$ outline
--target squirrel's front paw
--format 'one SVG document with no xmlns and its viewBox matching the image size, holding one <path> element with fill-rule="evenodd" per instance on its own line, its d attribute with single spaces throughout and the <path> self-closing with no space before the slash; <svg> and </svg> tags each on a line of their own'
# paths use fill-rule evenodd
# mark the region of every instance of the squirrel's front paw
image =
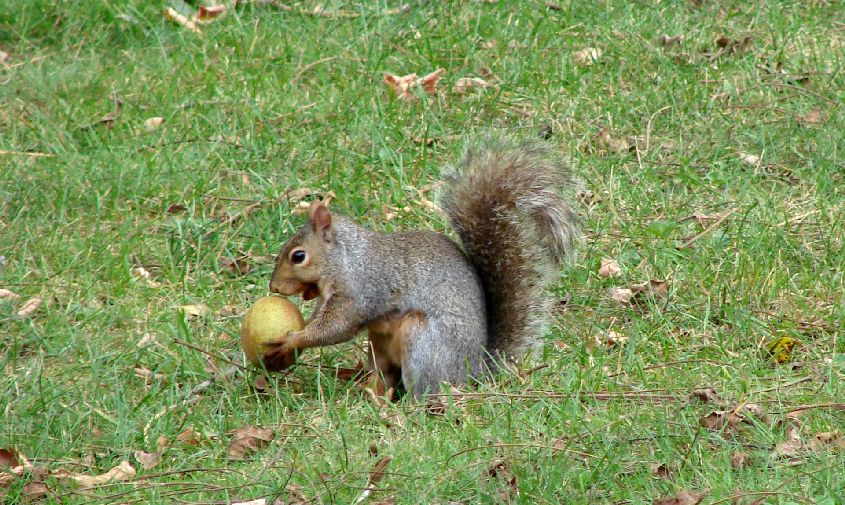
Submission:
<svg viewBox="0 0 845 505">
<path fill-rule="evenodd" d="M 295 362 L 297 351 L 299 348 L 298 343 L 300 340 L 297 334 L 300 332 L 290 332 L 282 339 L 275 341 L 265 343 L 266 349 L 261 358 L 265 366 L 269 370 L 280 370 L 288 367 Z"/>
</svg>

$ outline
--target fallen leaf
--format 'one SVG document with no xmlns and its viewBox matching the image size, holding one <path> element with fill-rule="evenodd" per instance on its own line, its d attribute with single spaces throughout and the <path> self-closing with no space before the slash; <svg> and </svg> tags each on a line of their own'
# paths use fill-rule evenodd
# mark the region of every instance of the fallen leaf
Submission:
<svg viewBox="0 0 845 505">
<path fill-rule="evenodd" d="M 241 276 L 246 275 L 251 271 L 251 267 L 244 257 L 239 258 L 221 258 L 218 262 L 220 269 L 230 274 Z"/>
<path fill-rule="evenodd" d="M 20 298 L 20 296 L 12 291 L 7 289 L 0 289 L 0 300 L 5 299 L 12 300 L 16 300 Z"/>
<path fill-rule="evenodd" d="M 601 347 L 612 347 L 623 346 L 627 342 L 628 338 L 627 336 L 613 330 L 609 330 L 605 333 L 593 336 L 594 345 Z"/>
<path fill-rule="evenodd" d="M 692 392 L 693 397 L 698 399 L 704 403 L 712 403 L 717 405 L 721 405 L 724 403 L 717 392 L 712 388 L 702 388 L 698 389 L 694 389 Z"/>
<path fill-rule="evenodd" d="M 136 346 L 138 349 L 142 349 L 154 344 L 157 343 L 157 337 L 152 333 L 144 333 L 141 339 L 137 342 Z"/>
<path fill-rule="evenodd" d="M 598 271 L 598 276 L 606 278 L 613 277 L 621 275 L 622 271 L 621 267 L 615 260 L 606 258 L 602 258 L 600 267 Z"/>
<path fill-rule="evenodd" d="M 118 481 L 124 481 L 136 476 L 136 471 L 128 461 L 122 461 L 121 463 L 103 474 L 94 476 L 82 474 L 71 474 L 70 477 L 76 482 L 84 487 L 95 487 L 109 482 Z"/>
<path fill-rule="evenodd" d="M 609 127 L 605 127 L 598 132 L 594 137 L 594 141 L 602 150 L 619 154 L 623 154 L 637 151 L 636 150 L 636 144 L 629 141 L 629 139 L 624 137 L 616 137 L 612 135 Z"/>
<path fill-rule="evenodd" d="M 436 93 L 436 87 L 439 80 L 445 72 L 445 69 L 440 68 L 420 78 L 414 73 L 403 76 L 399 76 L 389 73 L 384 73 L 384 81 L 387 86 L 392 89 L 397 97 L 402 100 L 409 101 L 414 99 L 413 89 L 420 86 L 426 94 L 432 95 Z"/>
<path fill-rule="evenodd" d="M 391 454 L 383 457 L 375 463 L 369 475 L 367 483 L 361 494 L 354 503 L 361 503 L 365 501 L 383 478 L 386 468 L 392 460 Z"/>
<path fill-rule="evenodd" d="M 776 445 L 772 452 L 773 457 L 791 459 L 796 458 L 803 454 L 805 449 L 797 427 L 793 426 L 788 426 L 786 433 L 786 440 Z"/>
<path fill-rule="evenodd" d="M 748 166 L 755 168 L 760 166 L 761 159 L 759 156 L 747 153 L 741 151 L 737 153 L 741 161 Z"/>
<path fill-rule="evenodd" d="M 193 21 L 187 17 L 181 14 L 171 7 L 167 7 L 164 11 L 164 15 L 166 19 L 172 21 L 197 34 L 201 34 L 202 32 L 197 24 Z"/>
<path fill-rule="evenodd" d="M 147 470 L 153 468 L 158 465 L 161 457 L 161 452 L 152 452 L 152 453 L 141 451 L 135 451 L 134 454 L 135 459 L 141 464 L 142 468 Z"/>
<path fill-rule="evenodd" d="M 218 313 L 220 317 L 238 317 L 244 314 L 244 309 L 236 305 L 232 304 L 227 304 L 222 307 Z"/>
<path fill-rule="evenodd" d="M 519 490 L 517 478 L 511 471 L 504 459 L 498 458 L 491 462 L 486 471 L 484 476 L 488 478 L 495 478 L 504 481 L 508 486 L 507 490 L 501 492 L 499 496 L 504 502 L 509 503 L 513 501 L 513 497 L 519 496 Z"/>
<path fill-rule="evenodd" d="M 296 484 L 291 483 L 286 486 L 286 490 L 288 491 L 288 499 L 285 505 L 307 505 L 310 501 L 307 497 Z M 276 502 L 273 503 L 276 505 Z"/>
<path fill-rule="evenodd" d="M 0 50 L 0 63 L 3 63 L 7 61 L 9 57 L 9 55 L 7 52 Z"/>
<path fill-rule="evenodd" d="M 629 304 L 634 294 L 632 290 L 627 288 L 621 288 L 617 287 L 610 290 L 610 298 L 614 301 L 623 305 Z"/>
<path fill-rule="evenodd" d="M 825 116 L 823 112 L 817 109 L 815 109 L 805 114 L 797 115 L 795 119 L 800 123 L 807 125 L 812 125 L 821 124 L 825 122 Z"/>
<path fill-rule="evenodd" d="M 132 273 L 137 279 L 142 280 L 150 287 L 155 288 L 161 287 L 161 283 L 154 280 L 152 275 L 147 269 L 142 266 L 132 268 Z"/>
<path fill-rule="evenodd" d="M 33 500 L 50 495 L 50 491 L 46 484 L 42 482 L 38 481 L 33 481 L 28 483 L 22 488 L 21 492 L 23 496 L 29 500 Z"/>
<path fill-rule="evenodd" d="M 459 94 L 464 94 L 468 92 L 481 89 L 482 90 L 491 87 L 489 83 L 483 79 L 476 77 L 466 77 L 456 80 L 453 90 Z"/>
<path fill-rule="evenodd" d="M 273 388 L 270 383 L 264 375 L 259 375 L 256 379 L 252 381 L 252 387 L 254 391 L 260 394 L 267 394 L 271 392 Z"/>
<path fill-rule="evenodd" d="M 845 449 L 845 439 L 836 431 L 832 432 L 822 432 L 815 434 L 811 440 L 806 445 L 810 450 L 818 451 L 827 447 L 841 450 Z"/>
<path fill-rule="evenodd" d="M 187 206 L 182 203 L 174 203 L 169 205 L 165 212 L 169 214 L 181 213 L 187 210 Z"/>
<path fill-rule="evenodd" d="M 144 367 L 136 366 L 134 370 L 135 375 L 145 381 L 145 384 L 150 384 L 155 381 L 161 382 L 165 380 L 166 376 L 160 373 L 156 373 Z"/>
<path fill-rule="evenodd" d="M 766 351 L 776 364 L 782 364 L 791 361 L 793 357 L 793 350 L 797 347 L 801 345 L 800 341 L 794 338 L 787 336 L 783 336 L 772 341 L 766 344 Z"/>
<path fill-rule="evenodd" d="M 732 468 L 736 469 L 740 469 L 749 467 L 751 463 L 751 459 L 748 453 L 739 451 L 735 451 L 732 455 L 731 460 L 731 464 Z"/>
<path fill-rule="evenodd" d="M 243 459 L 266 446 L 272 441 L 275 435 L 271 428 L 259 428 L 248 425 L 229 432 L 234 436 L 228 447 L 227 453 L 230 458 L 237 459 Z"/>
<path fill-rule="evenodd" d="M 681 44 L 684 38 L 684 35 L 679 35 L 671 36 L 664 34 L 661 38 L 661 43 L 663 48 L 667 49 L 677 45 Z"/>
<path fill-rule="evenodd" d="M 663 479 L 670 480 L 671 478 L 670 472 L 668 468 L 665 464 L 659 463 L 650 463 L 650 470 L 652 474 Z"/>
<path fill-rule="evenodd" d="M 18 460 L 17 450 L 4 448 L 0 450 L 0 467 L 14 468 L 22 465 Z"/>
<path fill-rule="evenodd" d="M 700 424 L 703 428 L 716 431 L 726 430 L 727 431 L 734 431 L 745 419 L 737 414 L 732 410 L 727 410 L 723 411 L 714 411 L 700 419 Z"/>
<path fill-rule="evenodd" d="M 579 65 L 583 65 L 587 66 L 591 65 L 599 59 L 603 52 L 599 49 L 591 47 L 587 47 L 575 52 L 574 51 L 572 58 L 575 63 Z"/>
<path fill-rule="evenodd" d="M 17 315 L 24 317 L 29 316 L 35 312 L 41 304 L 42 300 L 40 297 L 35 297 L 26 301 L 20 308 L 17 312 Z"/>
<path fill-rule="evenodd" d="M 201 440 L 201 434 L 192 427 L 189 427 L 177 435 L 176 440 L 186 446 L 198 445 Z"/>
<path fill-rule="evenodd" d="M 150 117 L 144 121 L 144 127 L 147 132 L 151 132 L 156 130 L 162 126 L 165 121 L 163 117 L 159 117 Z"/>
<path fill-rule="evenodd" d="M 676 493 L 674 497 L 670 497 L 653 500 L 653 505 L 698 505 L 708 493 L 708 490 L 700 493 L 685 490 L 681 490 Z"/>
<path fill-rule="evenodd" d="M 221 16 L 227 12 L 227 6 L 223 4 L 210 6 L 200 5 L 196 16 L 196 20 L 202 22 L 209 22 Z"/>
<path fill-rule="evenodd" d="M 183 305 L 178 307 L 179 310 L 183 311 L 188 318 L 199 317 L 203 317 L 211 314 L 210 308 L 204 304 L 190 304 L 188 305 Z"/>
<path fill-rule="evenodd" d="M 163 452 L 168 446 L 169 445 L 169 441 L 167 436 L 163 434 L 157 438 L 157 449 L 159 453 Z"/>
</svg>

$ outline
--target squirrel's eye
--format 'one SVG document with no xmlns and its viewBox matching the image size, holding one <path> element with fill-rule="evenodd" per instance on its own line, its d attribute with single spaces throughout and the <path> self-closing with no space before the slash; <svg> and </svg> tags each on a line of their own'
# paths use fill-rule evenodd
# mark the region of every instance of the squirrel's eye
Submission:
<svg viewBox="0 0 845 505">
<path fill-rule="evenodd" d="M 292 263 L 296 264 L 300 264 L 304 262 L 307 256 L 305 251 L 301 250 L 296 250 L 291 253 L 290 259 L 291 258 Z"/>
</svg>

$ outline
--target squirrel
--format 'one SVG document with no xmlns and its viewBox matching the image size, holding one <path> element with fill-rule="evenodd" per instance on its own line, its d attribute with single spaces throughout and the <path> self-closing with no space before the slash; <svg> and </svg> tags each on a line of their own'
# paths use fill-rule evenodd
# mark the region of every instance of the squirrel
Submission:
<svg viewBox="0 0 845 505">
<path fill-rule="evenodd" d="M 307 223 L 291 237 L 278 254 L 269 289 L 284 296 L 300 295 L 306 300 L 317 299 L 317 304 L 305 327 L 275 342 L 267 355 L 336 344 L 353 339 L 361 330 L 368 330 L 368 370 L 375 372 L 377 392 L 391 396 L 400 385 L 416 398 L 438 391 L 443 383 L 458 385 L 481 379 L 506 361 L 518 358 L 531 349 L 546 325 L 549 297 L 546 290 L 579 238 L 579 222 L 576 213 L 561 193 L 574 183 L 567 164 L 552 157 L 546 145 L 489 139 L 466 148 L 462 163 L 444 176 L 439 203 L 460 242 L 433 231 L 413 231 L 384 234 L 365 229 L 346 217 L 330 211 L 320 200 L 310 204 Z"/>
</svg>

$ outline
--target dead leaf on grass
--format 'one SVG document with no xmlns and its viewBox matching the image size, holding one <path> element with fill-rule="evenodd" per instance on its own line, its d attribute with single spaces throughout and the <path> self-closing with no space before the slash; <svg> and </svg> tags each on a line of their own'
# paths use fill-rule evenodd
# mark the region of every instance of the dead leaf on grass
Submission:
<svg viewBox="0 0 845 505">
<path fill-rule="evenodd" d="M 740 469 L 749 467 L 751 463 L 751 458 L 749 454 L 741 451 L 735 451 L 732 455 L 731 460 L 731 464 L 732 468 L 736 469 Z"/>
<path fill-rule="evenodd" d="M 612 135 L 609 127 L 605 127 L 598 132 L 593 138 L 595 146 L 598 147 L 600 152 L 622 154 L 630 153 L 636 151 L 636 140 L 632 141 L 625 137 L 619 137 Z"/>
<path fill-rule="evenodd" d="M 21 466 L 21 464 L 18 459 L 18 453 L 14 449 L 6 448 L 2 448 L 0 451 L 0 467 L 7 467 L 11 469 L 16 467 Z"/>
<path fill-rule="evenodd" d="M 9 57 L 9 55 L 7 52 L 0 50 L 0 63 L 3 63 L 7 61 Z"/>
<path fill-rule="evenodd" d="M 252 387 L 255 392 L 261 394 L 266 394 L 271 393 L 273 389 L 270 383 L 264 375 L 260 375 L 252 381 Z"/>
<path fill-rule="evenodd" d="M 26 317 L 32 315 L 38 308 L 42 302 L 42 299 L 39 297 L 33 297 L 25 302 L 20 308 L 17 312 L 17 316 Z"/>
<path fill-rule="evenodd" d="M 722 430 L 729 432 L 735 431 L 741 423 L 751 424 L 754 417 L 761 422 L 768 422 L 768 415 L 760 405 L 751 403 L 737 405 L 735 408 L 728 410 L 720 410 L 714 411 L 700 419 L 700 425 L 704 428 L 717 431 Z"/>
<path fill-rule="evenodd" d="M 131 271 L 134 277 L 145 282 L 149 287 L 156 288 L 161 287 L 161 283 L 153 279 L 153 275 L 147 269 L 142 266 L 134 267 Z"/>
<path fill-rule="evenodd" d="M 152 333 L 147 332 L 143 334 L 142 338 L 135 344 L 138 349 L 142 349 L 154 344 L 157 343 L 157 337 Z"/>
<path fill-rule="evenodd" d="M 692 396 L 698 399 L 704 403 L 712 403 L 718 405 L 724 404 L 724 401 L 720 397 L 716 390 L 712 388 L 700 388 L 692 390 Z"/>
<path fill-rule="evenodd" d="M 600 49 L 592 47 L 587 47 L 573 53 L 572 58 L 574 63 L 578 65 L 587 66 L 591 65 L 600 59 L 602 52 Z"/>
<path fill-rule="evenodd" d="M 163 117 L 154 116 L 149 118 L 144 121 L 144 127 L 147 132 L 151 132 L 157 130 L 163 125 L 165 121 Z"/>
<path fill-rule="evenodd" d="M 485 80 L 477 77 L 465 77 L 463 78 L 459 78 L 455 83 L 453 88 L 456 93 L 463 94 L 477 90 L 484 90 L 492 85 Z"/>
<path fill-rule="evenodd" d="M 134 454 L 135 459 L 140 463 L 143 469 L 148 470 L 153 468 L 158 465 L 161 457 L 161 452 L 155 451 L 157 452 L 134 451 L 133 456 Z"/>
<path fill-rule="evenodd" d="M 749 36 L 745 36 L 740 39 L 732 39 L 726 36 L 722 36 L 715 40 L 715 43 L 717 47 L 717 52 L 712 56 L 719 56 L 723 54 L 729 54 L 742 55 L 753 46 L 753 39 Z"/>
<path fill-rule="evenodd" d="M 166 19 L 182 26 L 190 31 L 199 34 L 203 33 L 202 32 L 199 27 L 194 21 L 183 15 L 171 7 L 167 7 L 164 11 L 164 15 Z"/>
<path fill-rule="evenodd" d="M 807 448 L 816 451 L 822 450 L 826 448 L 829 448 L 837 450 L 841 450 L 845 449 L 845 439 L 836 431 L 831 432 L 822 432 L 815 434 L 811 440 L 807 444 Z"/>
<path fill-rule="evenodd" d="M 200 22 L 207 23 L 216 19 L 223 15 L 227 12 L 227 6 L 223 4 L 208 6 L 200 5 L 195 19 Z"/>
<path fill-rule="evenodd" d="M 650 279 L 649 281 L 632 285 L 630 288 L 634 295 L 650 295 L 656 298 L 665 298 L 669 292 L 669 286 L 666 280 Z"/>
<path fill-rule="evenodd" d="M 507 483 L 507 489 L 499 493 L 499 497 L 506 503 L 512 502 L 514 498 L 519 496 L 519 488 L 517 478 L 512 472 L 504 459 L 498 458 L 491 462 L 483 476 L 489 480 L 494 478 Z"/>
<path fill-rule="evenodd" d="M 786 440 L 776 445 L 772 452 L 772 456 L 779 458 L 794 459 L 799 457 L 805 453 L 805 446 L 801 439 L 799 431 L 796 426 L 788 426 L 786 433 Z"/>
<path fill-rule="evenodd" d="M 650 464 L 650 470 L 652 474 L 663 479 L 667 480 L 671 480 L 671 474 L 668 467 L 664 464 L 654 462 Z"/>
<path fill-rule="evenodd" d="M 132 478 L 136 475 L 136 471 L 128 461 L 123 461 L 105 473 L 98 475 L 74 474 L 70 474 L 69 477 L 82 486 L 88 488 L 98 486 L 106 483 L 124 481 Z"/>
<path fill-rule="evenodd" d="M 796 121 L 804 125 L 816 125 L 821 124 L 825 122 L 826 118 L 825 114 L 821 110 L 815 109 L 805 114 L 800 114 L 795 117 Z"/>
<path fill-rule="evenodd" d="M 10 290 L 6 289 L 0 289 L 0 300 L 7 299 L 12 301 L 20 298 L 20 296 L 14 292 Z"/>
<path fill-rule="evenodd" d="M 615 260 L 606 258 L 602 258 L 600 267 L 598 271 L 598 276 L 606 278 L 613 277 L 621 275 L 622 271 L 621 267 Z"/>
<path fill-rule="evenodd" d="M 45 483 L 38 481 L 33 481 L 25 484 L 21 491 L 22 495 L 28 500 L 37 500 L 47 496 L 50 494 L 50 490 Z"/>
<path fill-rule="evenodd" d="M 193 446 L 199 444 L 201 440 L 201 434 L 192 427 L 189 427 L 177 435 L 176 438 L 177 441 L 186 446 Z"/>
<path fill-rule="evenodd" d="M 391 462 L 393 458 L 390 454 L 383 457 L 375 463 L 369 475 L 367 483 L 361 494 L 354 503 L 361 503 L 367 499 L 380 481 L 383 479 L 386 468 Z"/>
<path fill-rule="evenodd" d="M 273 439 L 275 435 L 271 428 L 260 428 L 247 425 L 229 432 L 234 436 L 228 447 L 227 453 L 230 458 L 237 459 L 244 459 L 268 445 Z"/>
<path fill-rule="evenodd" d="M 699 492 L 701 493 L 685 490 L 681 490 L 676 493 L 674 497 L 671 497 L 656 499 L 653 502 L 654 505 L 698 505 L 708 493 L 708 491 Z"/>
<path fill-rule="evenodd" d="M 761 157 L 756 155 L 740 151 L 737 154 L 742 162 L 746 165 L 753 168 L 759 168 L 761 161 Z"/>
<path fill-rule="evenodd" d="M 633 290 L 626 288 L 621 288 L 617 287 L 610 290 L 610 296 L 611 300 L 623 305 L 629 305 L 634 295 Z"/>
<path fill-rule="evenodd" d="M 663 48 L 666 49 L 672 48 L 672 47 L 681 45 L 684 38 L 684 36 L 680 34 L 679 35 L 671 36 L 665 34 L 661 37 L 660 41 Z"/>
<path fill-rule="evenodd" d="M 247 275 L 251 271 L 251 267 L 244 256 L 239 258 L 222 258 L 218 260 L 218 262 L 220 269 L 232 275 L 241 276 Z"/>
<path fill-rule="evenodd" d="M 207 305 L 203 304 L 190 304 L 178 306 L 178 309 L 184 312 L 189 319 L 197 317 L 203 317 L 211 314 L 211 309 Z"/>
<path fill-rule="evenodd" d="M 593 343 L 599 347 L 622 347 L 628 340 L 628 336 L 617 332 L 613 330 L 608 330 L 607 332 L 593 336 Z"/>
<path fill-rule="evenodd" d="M 394 93 L 399 100 L 412 101 L 415 97 L 413 90 L 420 87 L 428 95 L 436 94 L 438 82 L 445 73 L 445 69 L 440 68 L 420 78 L 414 73 L 403 76 L 399 76 L 391 73 L 384 73 L 384 82 Z"/>
<path fill-rule="evenodd" d="M 166 380 L 166 376 L 161 373 L 156 373 L 147 368 L 140 366 L 134 367 L 134 372 L 136 376 L 144 380 L 145 384 L 149 385 L 154 382 L 162 382 Z"/>
</svg>

